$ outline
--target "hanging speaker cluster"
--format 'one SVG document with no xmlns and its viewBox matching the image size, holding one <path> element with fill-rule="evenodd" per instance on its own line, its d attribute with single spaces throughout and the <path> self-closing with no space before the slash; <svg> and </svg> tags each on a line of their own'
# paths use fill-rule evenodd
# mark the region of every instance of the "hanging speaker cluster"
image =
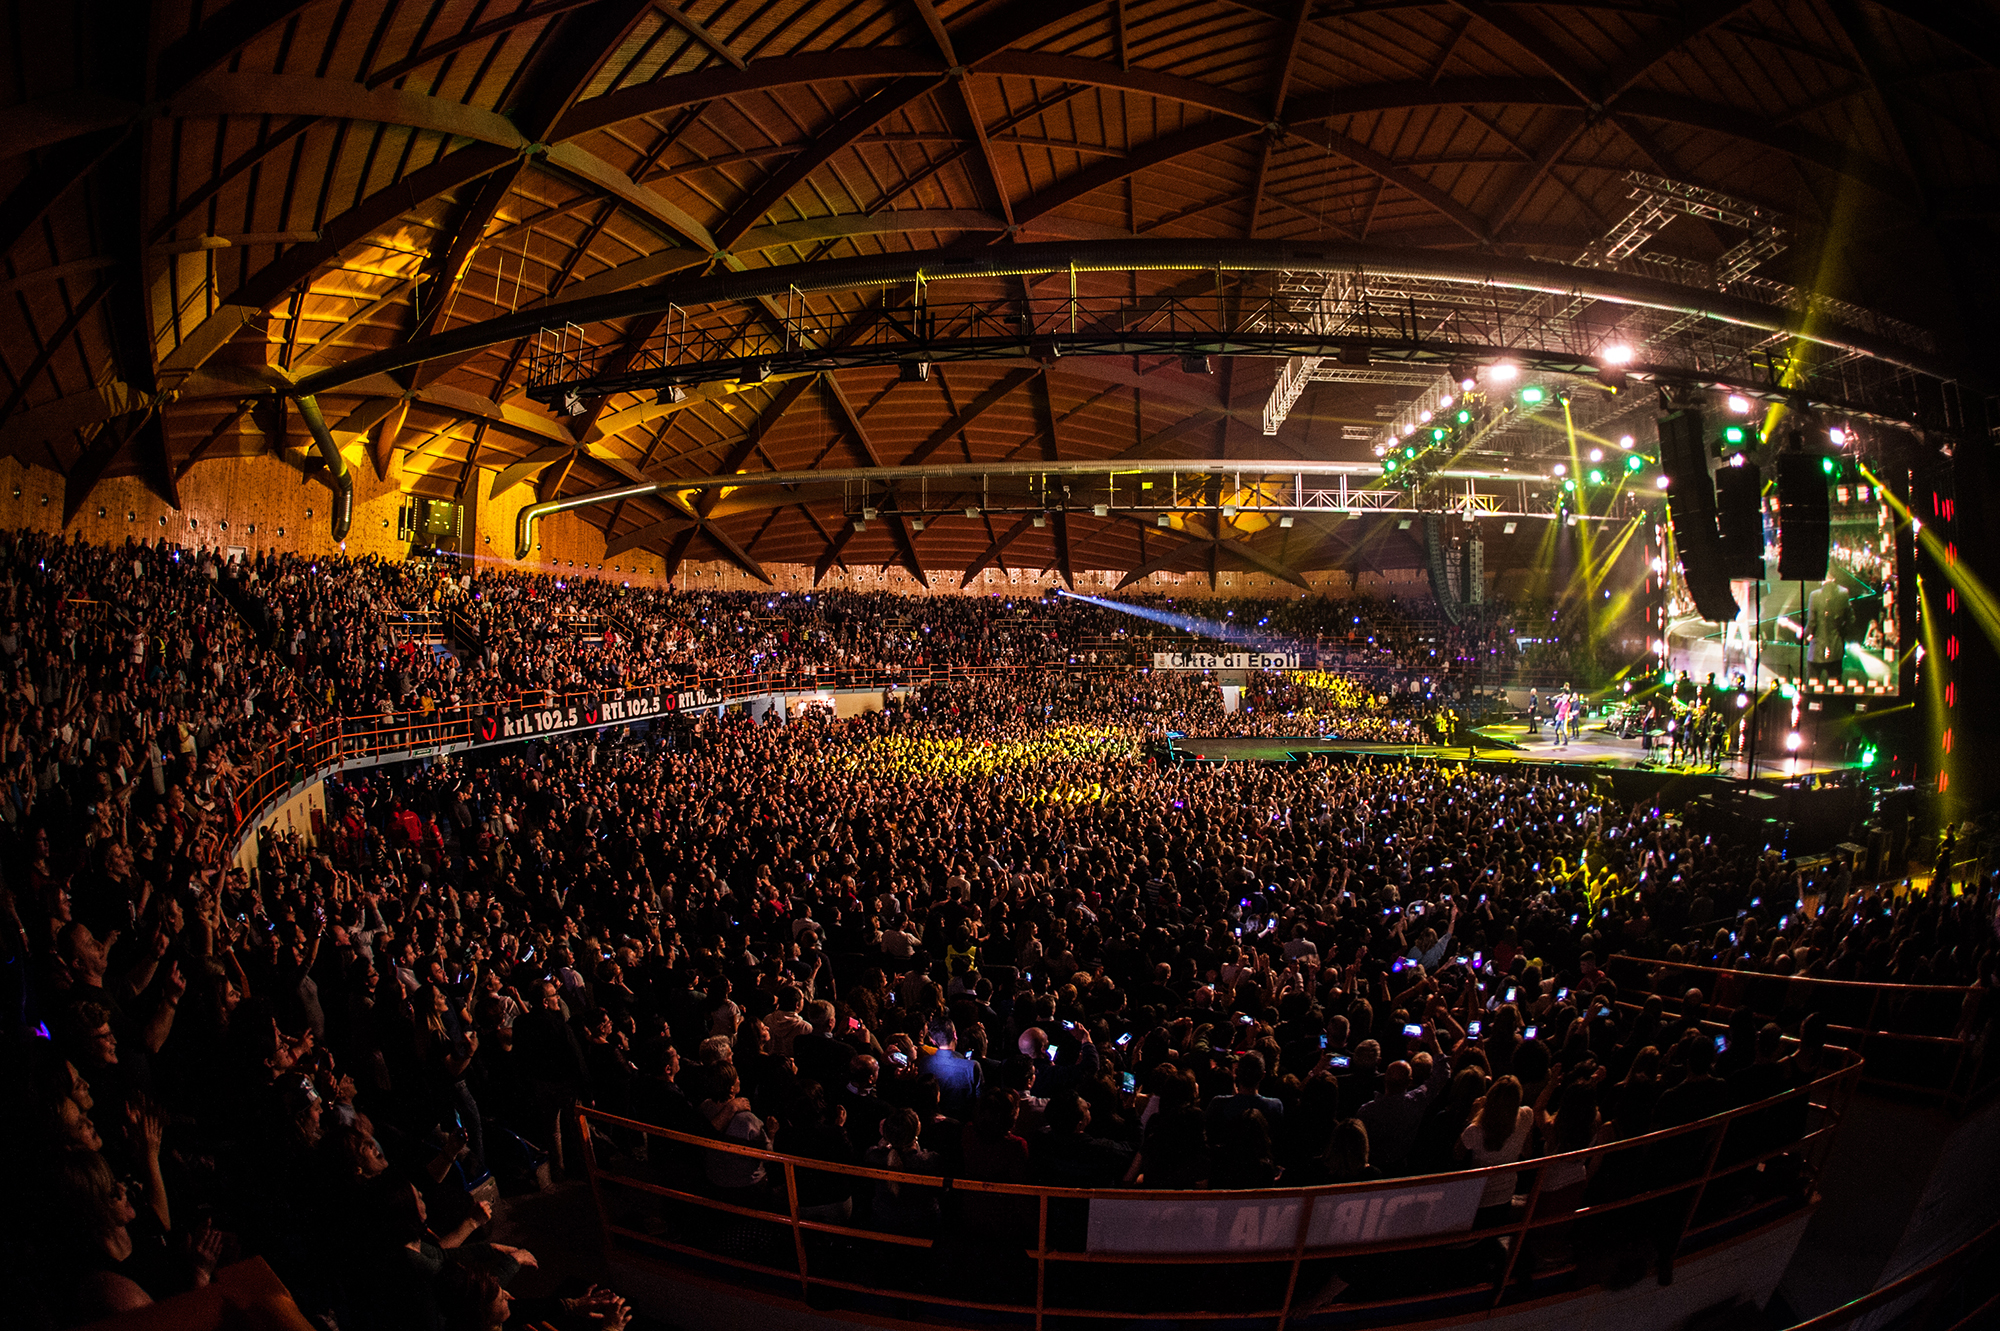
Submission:
<svg viewBox="0 0 2000 1331">
<path fill-rule="evenodd" d="M 1441 615 L 1448 624 L 1457 625 L 1461 619 L 1461 604 L 1452 583 L 1447 550 L 1441 536 L 1439 520 L 1436 514 L 1426 513 L 1423 518 L 1423 528 L 1426 563 L 1433 595 Z"/>
<path fill-rule="evenodd" d="M 1723 574 L 1729 579 L 1762 581 L 1765 574 L 1762 498 L 1763 482 L 1761 468 L 1740 457 L 1731 465 L 1718 466 L 1715 475 L 1718 545 Z"/>
<path fill-rule="evenodd" d="M 1718 539 L 1716 489 L 1710 473 L 1702 412 L 1694 407 L 1662 414 L 1657 423 L 1674 540 L 1687 586 L 1702 619 L 1718 623 L 1734 620 L 1739 609 L 1730 588 Z"/>
<path fill-rule="evenodd" d="M 1787 452 L 1777 458 L 1777 485 L 1779 506 L 1780 546 L 1778 577 L 1782 580 L 1816 582 L 1826 577 L 1830 543 L 1829 479 L 1823 459 L 1803 452 Z"/>
</svg>

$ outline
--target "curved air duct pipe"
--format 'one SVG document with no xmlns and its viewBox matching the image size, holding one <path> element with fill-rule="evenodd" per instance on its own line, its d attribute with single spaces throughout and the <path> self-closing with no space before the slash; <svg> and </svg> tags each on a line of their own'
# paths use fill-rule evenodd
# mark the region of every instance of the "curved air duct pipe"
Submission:
<svg viewBox="0 0 2000 1331">
<path fill-rule="evenodd" d="M 561 511 L 601 503 L 656 494 L 666 488 L 658 484 L 640 484 L 532 504 L 521 509 L 517 516 L 516 561 L 525 561 L 533 550 L 535 526 L 542 517 Z"/>
<path fill-rule="evenodd" d="M 1282 241 L 1121 240 L 1044 242 L 970 250 L 959 248 L 788 265 L 668 280 L 570 301 L 560 301 L 459 328 L 314 373 L 301 381 L 301 389 L 313 393 L 377 374 L 534 335 L 538 329 L 630 318 L 688 307 L 804 292 L 841 291 L 942 281 L 1070 272 L 1201 271 L 1352 271 L 1566 295 L 1693 315 L 1800 338 L 1943 379 L 1959 378 L 1957 370 L 1881 337 L 1726 293 L 1622 273 L 1533 260 L 1358 243 L 1301 244 Z"/>
<path fill-rule="evenodd" d="M 331 536 L 337 542 L 344 541 L 350 529 L 354 502 L 353 479 L 312 394 L 303 394 L 295 399 L 298 410 L 314 439 L 328 472 L 327 483 L 334 494 L 331 512 Z"/>
</svg>

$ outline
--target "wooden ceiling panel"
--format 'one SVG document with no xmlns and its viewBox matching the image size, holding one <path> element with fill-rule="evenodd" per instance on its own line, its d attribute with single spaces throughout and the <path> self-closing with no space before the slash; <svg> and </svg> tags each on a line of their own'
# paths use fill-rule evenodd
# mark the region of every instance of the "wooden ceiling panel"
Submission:
<svg viewBox="0 0 2000 1331">
<path fill-rule="evenodd" d="M 0 392 L 28 410 L 120 378 L 107 314 L 78 304 L 144 282 L 165 353 L 196 337 L 217 364 L 322 369 L 403 343 L 446 253 L 463 256 L 431 332 L 499 317 L 550 299 L 725 266 L 750 268 L 1057 237 L 1339 238 L 1570 258 L 1626 210 L 1630 168 L 1674 176 L 1750 198 L 1786 214 L 1793 245 L 1768 271 L 1815 282 L 1827 272 L 1918 319 L 1950 319 L 1959 299 L 1948 282 L 1898 283 L 1863 258 L 1873 237 L 1893 237 L 1907 272 L 1937 275 L 1990 246 L 2000 139 L 1992 45 L 1969 17 L 1905 0 L 1779 0 L 1641 8 L 1616 0 L 1530 6 L 1379 1 L 1301 14 L 1289 0 L 1143 0 L 1075 8 L 995 0 L 938 4 L 939 32 L 906 0 L 699 0 L 673 9 L 539 0 L 357 0 L 258 6 L 266 25 L 225 26 L 221 7 L 176 0 L 156 8 L 157 103 L 98 89 L 87 35 L 66 6 L 16 4 L 12 32 L 32 44 L 0 94 L 35 133 L 0 163 L 0 217 L 22 216 L 0 277 Z M 1262 442 L 1254 420 L 1273 367 L 1248 361 L 1199 377 L 1154 360 L 1055 365 L 1045 377 L 1060 457 L 1108 457 L 1179 428 L 1169 451 L 1285 446 L 1341 456 L 1343 422 L 1371 421 L 1401 390 L 1347 385 L 1316 390 L 1276 442 Z M 880 457 L 1001 458 L 1042 451 L 1036 367 L 995 363 L 940 366 L 930 384 L 898 384 L 886 370 L 841 371 L 838 386 Z M 521 395 L 526 365 L 518 340 L 422 367 L 436 393 L 410 413 L 420 483 L 455 489 L 481 419 L 480 467 L 504 467 L 568 431 Z M 731 386 L 668 411 L 635 394 L 605 404 L 592 446 L 661 475 L 698 473 L 733 455 L 782 385 Z M 766 428 L 745 467 L 847 464 L 866 453 L 821 385 Z M 162 408 L 177 459 L 260 451 L 261 436 L 230 420 L 240 388 L 213 374 Z M 720 529 L 770 563 L 817 559 L 839 505 L 724 516 Z M 917 536 L 918 556 L 963 567 L 994 541 L 986 522 L 952 518 Z M 1091 558 L 1138 561 L 1140 533 L 1079 519 L 1070 539 Z M 1658 243 L 1690 258 L 1713 258 L 1735 234 L 1683 220 Z M 805 303 L 830 328 L 853 321 L 878 293 L 830 291 Z M 1288 558 L 1349 558 L 1344 530 L 1288 536 Z M 1142 296 L 1174 286 L 1171 274 L 1090 276 L 1084 289 Z M 518 118 L 551 105 L 572 107 L 551 145 L 529 144 Z M 72 431 L 13 444 L 35 458 L 75 456 Z M 888 533 L 870 529 L 848 555 L 878 564 L 898 556 Z M 649 327 L 614 318 L 584 332 L 615 348 Z M 1032 531 L 1006 557 L 1053 561 L 1053 538 Z M 659 522 L 666 508 L 639 502 L 618 520 Z M 582 463 L 564 492 L 617 470 Z M 264 313 L 246 321 L 221 307 L 246 298 Z M 49 193 L 49 176 L 74 157 L 74 179 Z M 499 401 L 536 419 L 493 423 Z"/>
</svg>

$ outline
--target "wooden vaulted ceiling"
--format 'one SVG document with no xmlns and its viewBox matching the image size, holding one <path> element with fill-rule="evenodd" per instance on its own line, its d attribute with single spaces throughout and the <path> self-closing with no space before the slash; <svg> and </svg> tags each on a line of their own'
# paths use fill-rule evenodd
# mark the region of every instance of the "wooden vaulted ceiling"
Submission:
<svg viewBox="0 0 2000 1331">
<path fill-rule="evenodd" d="M 2000 30 L 1992 5 L 1900 0 L 1604 0 L 1540 4 L 1487 0 L 685 0 L 81 0 L 67 5 L 11 0 L 0 184 L 0 450 L 68 473 L 72 508 L 102 476 L 136 473 L 166 496 L 192 462 L 306 443 L 274 393 L 303 375 L 502 314 L 687 273 L 1030 240 L 1103 237 L 1353 239 L 1569 260 L 1623 212 L 1633 168 L 1723 190 L 1785 213 L 1796 238 L 1771 273 L 1951 331 L 1971 296 L 1954 274 L 1991 239 L 2000 139 L 1994 92 Z M 500 479 L 555 498 L 643 477 L 950 459 L 1354 457 L 1409 389 L 1344 383 L 1316 386 L 1273 441 L 1258 426 L 1275 363 L 1234 357 L 1197 376 L 1167 357 L 946 365 L 921 384 L 875 369 L 714 389 L 674 405 L 623 395 L 559 418 L 522 395 L 528 345 L 517 341 L 342 385 L 321 402 L 337 435 L 364 434 L 378 470 L 398 452 L 407 488 L 443 498 Z M 1142 524 L 1077 514 L 1043 528 L 987 516 L 850 531 L 839 501 L 799 501 L 774 488 L 705 498 L 697 526 L 650 497 L 585 511 L 621 549 L 641 544 L 680 559 L 877 563 L 959 571 L 983 559 L 1107 568 L 1201 566 L 1408 564 L 1417 553 L 1406 535 L 1366 543 L 1311 520 L 1246 541 L 1145 533 Z M 1709 259 L 1735 237 L 1685 220 L 1661 245 Z M 871 297 L 840 292 L 811 299 L 831 327 L 869 316 Z M 585 328 L 591 342 L 629 348 L 658 328 L 652 317 Z M 1135 296 L 1171 289 L 1172 273 L 1131 276 Z"/>
</svg>

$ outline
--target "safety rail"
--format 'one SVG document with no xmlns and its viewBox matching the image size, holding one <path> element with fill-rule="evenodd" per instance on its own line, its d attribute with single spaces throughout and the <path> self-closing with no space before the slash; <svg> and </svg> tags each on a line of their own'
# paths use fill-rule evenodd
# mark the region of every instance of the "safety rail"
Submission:
<svg viewBox="0 0 2000 1331">
<path fill-rule="evenodd" d="M 1981 1087 L 1990 1014 L 1985 1011 L 1988 990 L 1975 986 L 1907 985 L 1766 973 L 1619 954 L 1606 958 L 1606 969 L 1624 997 L 1654 995 L 1676 1002 L 1689 987 L 1702 989 L 1710 1010 L 1726 1018 L 1742 1007 L 1791 1027 L 1811 1012 L 1826 1018 L 1829 1042 L 1850 1050 L 1864 1061 L 1864 1083 L 1876 1088 L 1937 1096 L 1948 1105 L 1961 1105 Z"/>
<path fill-rule="evenodd" d="M 382 617 L 390 632 L 400 637 L 422 640 L 427 639 L 443 639 L 449 637 L 450 614 L 446 611 L 417 608 L 387 610 Z"/>
<path fill-rule="evenodd" d="M 1777 1331 L 1834 1331 L 1877 1313 L 1883 1315 L 1869 1326 L 1902 1326 L 1938 1328 L 1942 1331 L 1976 1331 L 2000 1324 L 2000 1292 L 1981 1296 L 1996 1284 L 1996 1266 L 1989 1259 L 2000 1247 L 2000 1223 L 1995 1223 L 1940 1258 L 1831 1310 L 1793 1323 Z M 1954 1310 L 1945 1305 L 1955 1300 L 1963 1314 L 1947 1323 Z M 1977 1282 L 1969 1291 L 1960 1286 L 1962 1276 Z M 1914 1306 L 1899 1306 L 1921 1294 Z"/>
<path fill-rule="evenodd" d="M 1815 1184 L 1860 1069 L 1859 1059 L 1835 1053 L 1840 1065 L 1789 1092 L 1679 1127 L 1566 1153 L 1452 1173 L 1305 1188 L 1180 1192 L 1134 1188 L 1063 1188 L 903 1173 L 798 1156 L 654 1126 L 591 1108 L 579 1109 L 586 1165 L 607 1254 L 615 1247 L 713 1279 L 732 1274 L 762 1295 L 895 1320 L 1042 1327 L 1067 1320 L 1228 1320 L 1283 1329 L 1296 1321 L 1442 1315 L 1498 1308 L 1510 1298 L 1543 1298 L 1583 1287 L 1585 1269 L 1567 1249 L 1573 1235 L 1625 1232 L 1667 1261 L 1790 1221 L 1817 1204 Z M 835 1201 L 801 1202 L 801 1174 L 821 1198 L 827 1178 L 929 1192 L 937 1204 L 899 1231 L 865 1227 Z M 1552 1165 L 1583 1166 L 1587 1177 L 1620 1155 L 1634 1185 L 1625 1194 L 1585 1203 L 1578 1183 L 1543 1192 Z M 741 1156 L 782 1177 L 766 1193 L 731 1193 L 698 1180 L 711 1155 Z M 1525 1201 L 1502 1223 L 1478 1223 L 1486 1179 L 1501 1173 L 1526 1178 Z M 893 1259 L 911 1248 L 950 1254 L 951 1291 L 937 1288 L 945 1271 Z M 606 1167 L 600 1148 L 644 1159 L 645 1178 Z M 1382 1260 L 1422 1251 L 1422 1262 Z"/>
</svg>

